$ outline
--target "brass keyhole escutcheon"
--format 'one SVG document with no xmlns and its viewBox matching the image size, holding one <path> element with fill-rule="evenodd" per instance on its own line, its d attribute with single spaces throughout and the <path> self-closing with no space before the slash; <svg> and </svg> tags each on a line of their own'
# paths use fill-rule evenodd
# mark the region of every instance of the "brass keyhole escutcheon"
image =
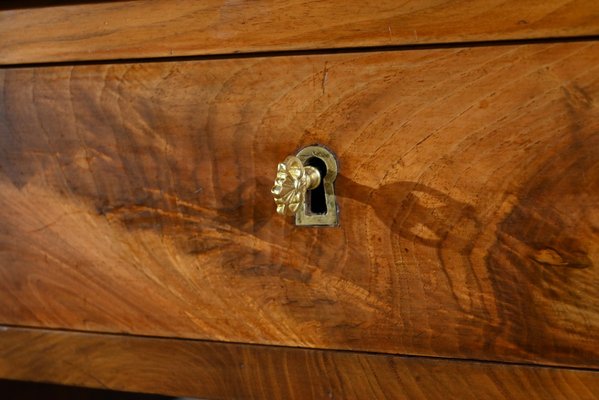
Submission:
<svg viewBox="0 0 599 400">
<path fill-rule="evenodd" d="M 277 173 L 271 193 L 273 194 L 278 213 L 282 215 L 295 215 L 295 224 L 302 226 L 338 226 L 338 208 L 336 202 L 334 190 L 334 183 L 338 169 L 336 160 L 332 152 L 322 146 L 315 145 L 303 148 L 294 156 L 288 156 L 283 162 L 278 164 Z"/>
</svg>

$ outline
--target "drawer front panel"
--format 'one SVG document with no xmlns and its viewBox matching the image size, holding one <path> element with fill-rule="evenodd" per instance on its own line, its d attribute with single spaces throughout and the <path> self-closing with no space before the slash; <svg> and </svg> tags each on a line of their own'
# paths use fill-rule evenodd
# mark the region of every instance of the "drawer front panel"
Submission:
<svg viewBox="0 0 599 400">
<path fill-rule="evenodd" d="M 138 59 L 153 57 L 189 56 L 275 51 L 405 45 L 524 39 L 561 38 L 599 35 L 599 3 L 594 0 L 529 0 L 525 2 L 513 0 L 454 0 L 450 1 L 428 0 L 380 0 L 373 2 L 338 0 L 319 2 L 300 0 L 225 1 L 221 0 L 134 0 L 60 4 L 49 7 L 19 9 L 23 2 L 0 6 L 0 64 L 37 63 L 60 61 Z"/>
<path fill-rule="evenodd" d="M 6 379 L 39 381 L 98 388 L 157 393 L 206 399 L 266 399 L 270 400 L 337 399 L 437 399 L 458 398 L 462 400 L 505 399 L 508 392 L 511 399 L 545 400 L 592 399 L 599 390 L 599 371 L 592 371 L 451 360 L 264 346 L 114 335 L 8 328 L 0 331 L 0 375 Z"/>
<path fill-rule="evenodd" d="M 588 42 L 351 54 L 9 69 L 1 70 L 0 137 L 0 323 L 6 324 L 396 353 L 599 366 L 599 294 L 599 134 L 599 44 Z M 323 143 L 337 154 L 340 171 L 335 185 L 340 211 L 339 228 L 301 228 L 276 213 L 270 191 L 277 163 L 304 145 Z"/>
</svg>

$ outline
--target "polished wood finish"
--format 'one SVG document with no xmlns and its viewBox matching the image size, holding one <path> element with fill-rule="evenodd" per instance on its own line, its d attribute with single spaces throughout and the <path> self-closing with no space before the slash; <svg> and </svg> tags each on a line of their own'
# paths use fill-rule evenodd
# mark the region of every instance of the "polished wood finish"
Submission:
<svg viewBox="0 0 599 400">
<path fill-rule="evenodd" d="M 455 0 L 451 1 L 425 0 L 396 1 L 386 0 L 368 2 L 343 0 L 318 2 L 302 0 L 266 1 L 255 2 L 212 0 L 182 0 L 175 2 L 167 0 L 139 0 L 81 4 L 64 4 L 60 6 L 18 9 L 20 2 L 0 6 L 0 63 L 8 64 L 84 60 L 161 57 L 291 50 L 400 45 L 541 38 L 560 38 L 599 34 L 599 2 L 592 0 Z"/>
<path fill-rule="evenodd" d="M 1 71 L 0 124 L 0 322 L 6 324 L 326 348 L 599 367 L 599 111 L 599 43 L 574 43 L 182 62 L 6 69 Z M 336 186 L 340 212 L 340 228 L 298 228 L 290 220 L 276 215 L 270 191 L 277 164 L 300 146 L 321 142 L 337 153 L 341 170 Z"/>
<path fill-rule="evenodd" d="M 14 379 L 53 382 L 72 385 L 206 398 L 257 399 L 446 399 L 599 399 L 599 372 L 554 368 L 549 368 L 356 353 L 218 343 L 189 340 L 177 340 L 8 328 L 0 331 L 0 376 Z"/>
</svg>

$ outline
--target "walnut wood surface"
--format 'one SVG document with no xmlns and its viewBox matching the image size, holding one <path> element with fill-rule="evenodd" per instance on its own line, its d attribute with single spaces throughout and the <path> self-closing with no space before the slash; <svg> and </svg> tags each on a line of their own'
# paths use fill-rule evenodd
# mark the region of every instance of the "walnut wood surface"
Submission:
<svg viewBox="0 0 599 400">
<path fill-rule="evenodd" d="M 57 383 L 90 387 L 217 399 L 453 399 L 599 399 L 599 372 L 558 368 L 536 367 L 369 354 L 233 344 L 111 335 L 6 328 L 0 331 L 0 377 L 14 379 Z"/>
<path fill-rule="evenodd" d="M 203 61 L 10 69 L 1 70 L 0 125 L 0 323 L 271 344 L 599 367 L 599 109 L 599 43 L 577 43 Z M 337 153 L 341 169 L 336 185 L 340 210 L 340 228 L 300 228 L 276 213 L 270 191 L 277 163 L 302 146 L 321 142 Z"/>
<path fill-rule="evenodd" d="M 159 57 L 287 50 L 438 43 L 599 35 L 599 3 L 595 0 L 466 0 L 352 1 L 344 0 L 315 2 L 303 0 L 265 1 L 182 0 L 174 2 L 167 0 L 141 0 L 137 1 L 96 2 L 35 8 L 18 9 L 20 2 L 0 6 L 0 64 L 9 64 L 60 61 Z"/>
</svg>

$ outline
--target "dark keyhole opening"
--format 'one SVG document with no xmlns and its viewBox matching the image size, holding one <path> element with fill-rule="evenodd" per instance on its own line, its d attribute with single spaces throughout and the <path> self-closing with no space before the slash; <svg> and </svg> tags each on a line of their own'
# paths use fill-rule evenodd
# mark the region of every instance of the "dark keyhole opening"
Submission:
<svg viewBox="0 0 599 400">
<path fill-rule="evenodd" d="M 321 180 L 319 186 L 312 190 L 308 191 L 307 202 L 307 208 L 311 214 L 327 214 L 327 209 L 324 185 L 324 179 L 327 173 L 326 163 L 321 159 L 317 157 L 311 157 L 306 161 L 306 165 L 311 166 L 315 168 L 320 172 Z"/>
</svg>

